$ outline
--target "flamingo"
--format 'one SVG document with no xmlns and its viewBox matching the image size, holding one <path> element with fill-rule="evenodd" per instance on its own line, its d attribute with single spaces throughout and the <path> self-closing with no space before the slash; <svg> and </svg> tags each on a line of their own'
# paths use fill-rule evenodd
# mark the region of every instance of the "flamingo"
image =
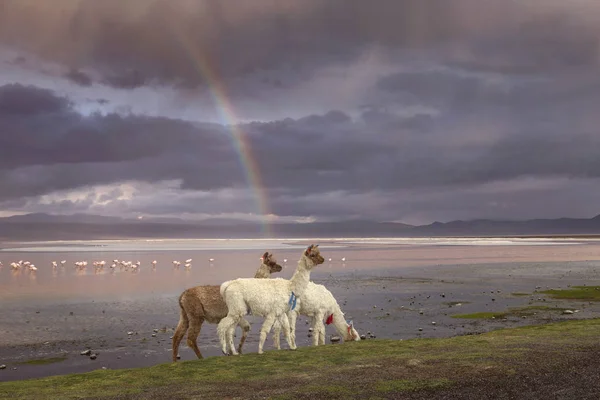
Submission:
<svg viewBox="0 0 600 400">
<path fill-rule="evenodd" d="M 346 261 L 346 257 L 342 257 L 341 261 L 344 262 Z"/>
<path fill-rule="evenodd" d="M 153 260 L 152 263 L 153 266 L 156 266 L 157 262 L 156 260 Z"/>
<path fill-rule="evenodd" d="M 56 261 L 52 261 L 52 267 L 55 268 L 57 267 L 57 262 Z"/>
<path fill-rule="evenodd" d="M 184 266 L 184 267 L 189 269 L 191 267 L 191 263 L 186 263 Z"/>
<path fill-rule="evenodd" d="M 66 260 L 61 260 L 60 263 L 62 265 L 66 264 Z"/>
<path fill-rule="evenodd" d="M 215 261 L 215 259 L 213 258 L 209 258 L 209 262 L 211 262 L 211 263 Z"/>
<path fill-rule="evenodd" d="M 191 257 L 190 259 L 188 259 L 184 262 L 188 263 L 191 263 L 192 261 Z"/>
<path fill-rule="evenodd" d="M 29 270 L 32 271 L 36 271 L 38 270 L 36 266 L 35 268 L 35 265 L 30 263 L 29 266 Z"/>
</svg>

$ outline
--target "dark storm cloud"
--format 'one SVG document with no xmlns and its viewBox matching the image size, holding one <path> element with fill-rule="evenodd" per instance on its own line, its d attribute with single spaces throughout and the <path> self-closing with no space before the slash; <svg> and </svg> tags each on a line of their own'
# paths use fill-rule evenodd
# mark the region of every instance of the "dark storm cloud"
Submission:
<svg viewBox="0 0 600 400">
<path fill-rule="evenodd" d="M 455 185 L 474 185 L 496 180 L 509 180 L 524 176 L 551 177 L 555 176 L 600 177 L 600 136 L 594 126 L 595 118 L 586 120 L 597 101 L 573 110 L 559 103 L 544 105 L 539 113 L 514 115 L 515 130 L 502 131 L 502 135 L 478 142 L 476 137 L 485 135 L 485 126 L 478 132 L 463 132 L 460 126 L 445 131 L 454 117 L 451 112 L 435 117 L 419 115 L 407 117 L 381 112 L 379 116 L 353 120 L 339 111 L 297 119 L 242 125 L 264 184 L 272 195 L 298 197 L 327 192 L 342 191 L 353 194 Z M 0 121 L 2 157 L 0 161 L 0 196 L 7 198 L 41 194 L 95 184 L 134 180 L 150 182 L 180 178 L 184 189 L 204 190 L 245 187 L 244 171 L 237 155 L 229 132 L 217 125 L 193 124 L 171 119 L 118 114 L 82 116 L 74 112 L 65 100 L 47 91 L 19 85 L 0 86 Z M 489 114 L 484 122 L 494 125 L 494 116 Z M 431 131 L 424 133 L 423 126 L 429 126 Z"/>
<path fill-rule="evenodd" d="M 352 60 L 370 45 L 382 46 L 391 51 L 431 48 L 446 55 L 449 61 L 475 67 L 540 69 L 598 64 L 598 22 L 589 16 L 600 9 L 593 1 L 566 2 L 494 2 L 475 0 L 431 1 L 425 0 L 404 1 L 382 0 L 373 3 L 357 0 L 255 1 L 242 4 L 236 1 L 132 0 L 125 3 L 116 0 L 94 1 L 58 0 L 47 4 L 32 0 L 4 3 L 0 18 L 0 41 L 77 69 L 83 67 L 95 69 L 106 76 L 105 82 L 116 87 L 131 88 L 157 81 L 188 85 L 203 83 L 197 71 L 197 62 L 209 62 L 224 78 L 250 74 L 262 70 L 288 70 L 287 75 L 302 74 L 319 66 Z M 286 86 L 286 79 L 279 77 L 273 80 L 276 86 Z"/>
<path fill-rule="evenodd" d="M 75 83 L 82 86 L 88 87 L 92 85 L 93 81 L 91 77 L 83 72 L 75 69 L 71 69 L 65 76 L 66 78 Z"/>
</svg>

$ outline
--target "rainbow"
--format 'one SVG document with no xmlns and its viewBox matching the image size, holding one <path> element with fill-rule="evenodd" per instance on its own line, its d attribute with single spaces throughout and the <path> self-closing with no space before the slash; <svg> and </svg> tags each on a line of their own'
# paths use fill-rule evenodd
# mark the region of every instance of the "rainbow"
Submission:
<svg viewBox="0 0 600 400">
<path fill-rule="evenodd" d="M 198 72 L 207 83 L 210 94 L 224 124 L 231 134 L 231 141 L 236 152 L 248 186 L 252 193 L 256 205 L 257 213 L 261 220 L 261 229 L 263 236 L 270 236 L 271 232 L 269 221 L 270 216 L 268 198 L 261 176 L 258 164 L 253 156 L 251 147 L 246 134 L 241 128 L 233 106 L 228 97 L 226 89 L 216 67 L 212 65 L 208 57 L 181 31 L 174 26 L 173 32 Z"/>
</svg>

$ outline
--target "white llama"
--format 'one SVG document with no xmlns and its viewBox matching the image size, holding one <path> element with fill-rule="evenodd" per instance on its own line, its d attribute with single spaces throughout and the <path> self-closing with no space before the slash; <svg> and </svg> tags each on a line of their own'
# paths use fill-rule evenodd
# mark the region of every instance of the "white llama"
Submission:
<svg viewBox="0 0 600 400">
<path fill-rule="evenodd" d="M 228 347 L 231 354 L 237 355 L 233 341 L 233 335 L 235 328 L 244 315 L 249 314 L 265 317 L 260 333 L 258 353 L 262 354 L 265 340 L 275 321 L 279 321 L 283 328 L 285 337 L 291 350 L 297 348 L 291 336 L 287 311 L 296 307 L 298 297 L 302 296 L 309 282 L 311 270 L 316 266 L 324 262 L 317 245 L 311 245 L 303 253 L 298 263 L 297 269 L 290 280 L 278 278 L 272 279 L 240 279 L 224 282 L 221 286 L 220 291 L 228 308 L 228 315 L 219 322 L 217 329 L 222 348 L 223 354 L 229 354 Z"/>
<path fill-rule="evenodd" d="M 292 338 L 295 343 L 295 331 L 296 321 L 298 314 L 311 317 L 311 326 L 313 329 L 313 346 L 325 344 L 325 326 L 322 321 L 327 318 L 326 324 L 332 324 L 340 336 L 346 341 L 360 341 L 360 335 L 355 329 L 352 322 L 347 323 L 339 305 L 332 294 L 325 286 L 309 282 L 303 295 L 299 297 L 296 308 L 287 312 L 289 320 Z M 275 347 L 280 350 L 280 334 L 281 326 L 277 325 L 273 327 L 274 333 L 273 338 Z"/>
<path fill-rule="evenodd" d="M 179 296 L 180 315 L 180 319 L 174 334 L 172 345 L 172 356 L 173 362 L 177 361 L 178 350 L 181 342 L 187 332 L 187 345 L 193 349 L 198 358 L 203 358 L 197 343 L 197 339 L 200 333 L 202 325 L 205 321 L 213 324 L 217 324 L 227 315 L 228 311 L 227 307 L 220 293 L 220 287 L 215 285 L 195 286 L 186 290 Z M 265 252 L 261 259 L 261 265 L 256 272 L 255 278 L 270 278 L 271 274 L 276 272 L 280 272 L 283 268 L 277 262 L 272 253 Z M 250 325 L 246 319 L 242 318 L 238 324 L 242 330 L 242 336 L 237 350 L 241 353 L 243 345 L 250 330 Z"/>
</svg>

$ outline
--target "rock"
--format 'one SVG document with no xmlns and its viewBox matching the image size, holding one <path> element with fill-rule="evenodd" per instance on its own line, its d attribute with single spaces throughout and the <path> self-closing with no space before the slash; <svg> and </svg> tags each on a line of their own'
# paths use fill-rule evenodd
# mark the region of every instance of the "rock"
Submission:
<svg viewBox="0 0 600 400">
<path fill-rule="evenodd" d="M 366 335 L 361 335 L 360 338 L 362 340 L 366 340 Z"/>
<path fill-rule="evenodd" d="M 92 354 L 88 357 L 92 360 L 94 360 L 98 357 L 97 356 L 96 354 Z"/>
<path fill-rule="evenodd" d="M 434 321 L 432 321 L 432 325 L 436 325 L 436 322 Z"/>
<path fill-rule="evenodd" d="M 338 336 L 331 336 L 330 339 L 331 343 L 336 343 L 340 341 L 342 339 Z"/>
<path fill-rule="evenodd" d="M 70 312 L 71 317 L 73 315 L 75 314 L 72 312 Z"/>
<path fill-rule="evenodd" d="M 371 335 L 371 332 L 369 331 L 368 330 L 367 335 Z"/>
<path fill-rule="evenodd" d="M 417 359 L 412 359 L 407 361 L 407 366 L 409 366 L 413 367 L 418 366 L 422 364 L 422 361 Z"/>
<path fill-rule="evenodd" d="M 91 354 L 91 350 L 89 349 L 87 350 L 85 350 L 80 353 L 81 355 L 88 356 Z"/>
<path fill-rule="evenodd" d="M 158 333 L 159 331 L 159 329 L 154 329 L 153 331 L 154 333 Z"/>
<path fill-rule="evenodd" d="M 2 364 L 4 365 L 0 365 L 0 370 L 6 369 L 6 365 Z"/>
<path fill-rule="evenodd" d="M 155 337 L 156 337 L 156 333 L 154 333 L 150 336 Z"/>
<path fill-rule="evenodd" d="M 570 310 L 565 310 L 564 309 L 563 314 L 574 314 L 574 311 Z"/>
<path fill-rule="evenodd" d="M 376 337 L 376 335 L 372 334 L 371 337 L 373 339 L 377 338 Z"/>
<path fill-rule="evenodd" d="M 308 331 L 309 332 L 313 333 L 311 332 L 313 332 L 313 328 L 309 328 Z"/>
<path fill-rule="evenodd" d="M 422 328 L 418 328 L 418 331 L 423 331 L 423 329 Z"/>
<path fill-rule="evenodd" d="M 419 314 L 422 315 L 423 315 L 423 311 L 419 311 Z"/>
<path fill-rule="evenodd" d="M 177 359 L 181 359 L 181 357 L 178 353 L 177 358 Z"/>
<path fill-rule="evenodd" d="M 132 335 L 135 333 L 133 331 L 129 331 L 128 333 L 127 331 L 127 335 Z"/>
<path fill-rule="evenodd" d="M 312 337 L 312 333 L 308 333 L 307 335 L 309 338 Z"/>
<path fill-rule="evenodd" d="M 102 370 L 107 370 L 107 367 L 102 367 Z"/>
<path fill-rule="evenodd" d="M 386 312 L 386 316 L 390 316 L 390 313 L 388 312 Z"/>
</svg>

